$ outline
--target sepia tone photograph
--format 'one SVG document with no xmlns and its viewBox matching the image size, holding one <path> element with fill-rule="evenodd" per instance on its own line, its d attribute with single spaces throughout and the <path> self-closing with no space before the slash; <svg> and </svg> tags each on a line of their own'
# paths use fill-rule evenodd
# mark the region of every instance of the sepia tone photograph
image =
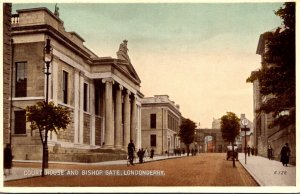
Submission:
<svg viewBox="0 0 300 194">
<path fill-rule="evenodd" d="M 296 9 L 297 2 L 272 1 L 174 2 L 170 1 L 120 2 L 29 2 L 2 2 L 3 94 L 3 122 L 2 145 L 3 167 L 1 192 L 34 192 L 35 187 L 46 192 L 62 191 L 69 192 L 95 191 L 100 192 L 154 192 L 161 191 L 188 192 L 278 192 L 282 191 L 296 193 L 300 192 L 296 171 Z"/>
</svg>

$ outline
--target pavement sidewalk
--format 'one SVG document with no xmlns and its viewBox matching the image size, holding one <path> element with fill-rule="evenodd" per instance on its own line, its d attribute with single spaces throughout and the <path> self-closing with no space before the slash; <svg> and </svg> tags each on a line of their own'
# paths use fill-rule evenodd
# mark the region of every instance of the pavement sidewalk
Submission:
<svg viewBox="0 0 300 194">
<path fill-rule="evenodd" d="M 296 166 L 295 166 L 288 164 L 288 167 L 283 166 L 281 162 L 274 160 L 270 160 L 267 158 L 259 156 L 251 156 L 246 158 L 246 165 L 245 162 L 245 157 L 244 153 L 240 153 L 239 156 L 239 161 L 258 183 L 261 186 L 296 186 Z"/>
<path fill-rule="evenodd" d="M 34 177 L 41 176 L 41 168 L 35 168 L 17 167 L 13 167 L 11 170 L 11 174 L 6 176 L 3 175 L 4 182 L 5 181 L 17 180 Z M 70 164 L 91 165 L 97 165 L 101 166 L 114 165 L 127 165 L 127 160 L 117 160 L 113 161 L 109 161 L 93 163 L 83 163 L 67 162 L 49 161 L 50 164 Z M 144 158 L 144 162 L 149 162 L 161 160 L 172 159 L 185 156 L 187 154 L 179 156 L 155 155 L 153 159 L 148 158 L 150 157 Z M 41 163 L 41 161 L 25 160 L 14 160 L 14 162 Z M 54 172 L 58 172 L 62 170 L 58 169 L 49 169 L 49 171 Z M 139 162 L 138 158 L 137 157 L 133 163 L 138 164 Z"/>
</svg>

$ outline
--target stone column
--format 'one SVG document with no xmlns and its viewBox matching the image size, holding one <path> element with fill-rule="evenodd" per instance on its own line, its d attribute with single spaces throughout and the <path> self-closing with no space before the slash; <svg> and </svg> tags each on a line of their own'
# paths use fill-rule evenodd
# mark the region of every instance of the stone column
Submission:
<svg viewBox="0 0 300 194">
<path fill-rule="evenodd" d="M 80 96 L 79 91 L 79 71 L 77 70 L 75 70 L 74 79 L 74 143 L 77 144 L 79 143 L 79 105 L 80 101 L 79 96 Z"/>
<path fill-rule="evenodd" d="M 83 97 L 84 99 L 84 72 L 80 71 L 79 76 L 79 86 L 80 90 L 79 95 L 80 100 L 79 101 L 80 105 L 78 106 L 80 106 L 79 111 L 79 143 L 82 144 L 83 144 L 84 125 L 84 112 L 83 107 L 84 101 Z"/>
<path fill-rule="evenodd" d="M 90 90 L 90 94 L 89 98 L 90 100 L 90 104 L 88 105 L 90 105 L 89 109 L 91 114 L 90 127 L 90 144 L 91 146 L 95 146 L 95 126 L 96 128 L 95 123 L 95 87 L 93 79 L 90 83 L 90 87 L 89 85 Z"/>
<path fill-rule="evenodd" d="M 136 131 L 137 111 L 136 99 L 136 95 L 134 95 L 132 99 L 131 107 L 132 109 L 131 114 L 132 112 L 131 117 L 131 124 L 130 133 L 130 137 L 133 141 L 135 145 L 137 145 L 136 136 Z"/>
<path fill-rule="evenodd" d="M 129 100 L 130 91 L 128 90 L 127 89 L 124 97 L 124 140 L 123 145 L 126 150 L 128 144 L 130 141 L 130 98 Z"/>
<path fill-rule="evenodd" d="M 122 94 L 123 86 L 119 85 L 119 87 L 116 92 L 116 112 L 115 125 L 116 129 L 115 133 L 115 147 L 120 149 L 121 148 L 122 148 L 123 133 L 122 124 Z"/>
<path fill-rule="evenodd" d="M 104 147 L 107 148 L 113 148 L 114 146 L 114 132 L 113 117 L 112 104 L 113 102 L 112 95 L 113 97 L 112 92 L 113 79 L 111 78 L 105 78 L 107 79 L 102 79 L 102 82 L 105 83 L 105 128 L 104 143 L 105 141 Z"/>
</svg>

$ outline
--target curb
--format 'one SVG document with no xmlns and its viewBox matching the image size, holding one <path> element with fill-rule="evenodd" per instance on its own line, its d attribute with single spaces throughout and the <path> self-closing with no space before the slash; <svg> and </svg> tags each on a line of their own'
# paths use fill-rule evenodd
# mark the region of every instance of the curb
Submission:
<svg viewBox="0 0 300 194">
<path fill-rule="evenodd" d="M 246 167 L 245 164 L 243 164 L 240 160 L 238 161 L 243 167 L 250 175 L 255 181 L 259 186 L 265 186 L 265 185 L 261 180 L 260 182 L 259 178 Z"/>
</svg>

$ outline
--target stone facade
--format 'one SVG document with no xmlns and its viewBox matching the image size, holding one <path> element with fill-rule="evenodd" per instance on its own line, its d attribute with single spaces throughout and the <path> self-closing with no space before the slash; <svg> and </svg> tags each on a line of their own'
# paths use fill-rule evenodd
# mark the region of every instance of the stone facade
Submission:
<svg viewBox="0 0 300 194">
<path fill-rule="evenodd" d="M 142 99 L 141 119 L 142 137 L 142 148 L 150 150 L 152 147 L 156 154 L 165 154 L 166 152 L 173 153 L 175 148 L 180 148 L 179 129 L 181 122 L 181 114 L 179 109 L 179 105 L 175 105 L 175 103 L 169 99 L 169 96 L 165 95 L 156 95 L 153 97 L 147 97 Z"/>
<path fill-rule="evenodd" d="M 3 56 L 3 138 L 4 136 L 3 143 L 5 144 L 10 143 L 10 113 L 11 107 L 10 109 L 11 102 L 10 104 L 11 88 L 11 67 L 12 57 L 11 36 L 11 4 L 9 3 L 3 3 Z"/>
<path fill-rule="evenodd" d="M 273 120 L 272 112 L 268 114 L 264 113 L 256 113 L 256 111 L 261 105 L 265 101 L 273 96 L 263 96 L 260 92 L 259 80 L 255 80 L 253 83 L 254 120 L 254 146 L 258 148 L 258 155 L 262 156 L 267 157 L 267 150 L 269 143 L 273 149 L 273 155 L 276 160 L 280 160 L 280 152 L 285 143 L 289 143 L 291 151 L 290 164 L 296 164 L 296 128 L 294 124 L 288 127 L 284 128 L 275 127 L 269 128 L 269 125 Z M 264 59 L 264 55 L 267 49 L 268 49 L 266 45 L 268 37 L 268 34 L 273 33 L 279 33 L 282 31 L 272 32 L 267 32 L 261 35 L 258 44 L 257 50 L 257 54 L 261 55 L 262 63 Z M 251 72 L 255 74 L 255 71 Z"/>
<path fill-rule="evenodd" d="M 200 151 L 198 152 L 219 152 L 219 153 L 228 151 L 227 150 L 227 145 L 229 145 L 229 143 L 224 141 L 222 137 L 222 133 L 220 128 L 215 129 L 211 129 L 201 128 L 200 129 L 196 129 L 196 140 L 198 147 L 196 148 Z M 209 136 L 213 137 L 207 141 Z"/>
<path fill-rule="evenodd" d="M 49 101 L 53 101 L 57 105 L 67 107 L 71 112 L 71 121 L 66 130 L 55 133 L 49 135 L 49 154 L 60 153 L 59 149 L 68 151 L 75 150 L 90 150 L 99 149 L 126 150 L 129 140 L 133 139 L 137 146 L 141 146 L 141 102 L 143 95 L 140 91 L 140 80 L 131 62 L 120 58 L 100 57 L 84 46 L 84 40 L 75 32 L 67 32 L 61 19 L 46 8 L 19 9 L 12 19 L 12 37 L 14 41 L 14 48 L 13 91 L 12 98 L 14 115 L 18 116 L 17 111 L 24 111 L 26 107 L 46 99 L 46 76 L 43 72 L 45 68 L 43 52 L 46 40 L 50 39 L 53 50 L 53 60 L 50 65 L 49 88 Z M 30 123 L 26 123 L 25 131 L 20 132 L 13 130 L 12 142 L 14 150 L 15 159 L 41 159 L 40 145 L 41 143 L 37 132 L 31 132 Z M 13 116 L 12 121 L 14 130 L 17 121 Z M 65 158 L 65 156 L 52 156 L 49 158 Z M 20 86 L 23 91 L 20 95 Z"/>
</svg>

